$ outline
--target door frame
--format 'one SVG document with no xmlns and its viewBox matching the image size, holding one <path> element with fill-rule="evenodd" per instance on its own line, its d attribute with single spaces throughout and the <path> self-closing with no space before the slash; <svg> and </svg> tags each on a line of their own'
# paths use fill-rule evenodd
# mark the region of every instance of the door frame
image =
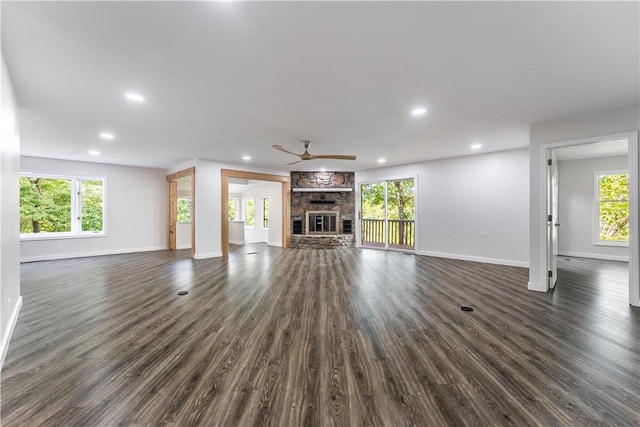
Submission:
<svg viewBox="0 0 640 427">
<path fill-rule="evenodd" d="M 559 227 L 558 208 L 559 199 L 558 168 L 555 152 L 552 148 L 547 154 L 548 165 L 547 168 L 547 196 L 548 198 L 547 203 L 548 208 L 547 213 L 549 217 L 548 222 L 547 241 L 549 245 L 547 252 L 548 259 L 547 262 L 549 274 L 548 283 L 549 289 L 554 289 L 558 278 L 557 267 Z"/>
<path fill-rule="evenodd" d="M 191 167 L 168 175 L 166 177 L 168 189 L 167 220 L 167 249 L 172 250 L 177 250 L 177 235 L 176 231 L 177 217 L 177 200 L 178 196 L 177 187 L 177 183 L 178 179 L 190 176 L 191 178 L 191 230 L 191 258 L 195 258 L 195 198 L 195 167 Z"/>
<path fill-rule="evenodd" d="M 288 248 L 290 243 L 290 236 L 291 220 L 290 216 L 291 196 L 291 177 L 285 176 L 226 169 L 225 169 L 221 169 L 221 247 L 223 256 L 228 256 L 229 252 L 228 207 L 229 190 L 228 192 L 229 178 L 237 178 L 277 182 L 281 184 L 282 198 L 282 248 Z"/>
<path fill-rule="evenodd" d="M 547 253 L 549 246 L 547 227 L 547 214 L 549 210 L 547 166 L 548 151 L 557 148 L 594 143 L 626 138 L 628 142 L 628 154 L 627 152 L 629 179 L 629 223 L 630 229 L 629 252 L 629 304 L 633 306 L 640 306 L 640 265 L 639 208 L 639 198 L 638 194 L 639 188 L 639 163 L 638 132 L 634 131 L 587 138 L 540 144 L 541 153 L 539 166 L 544 182 L 542 188 L 544 188 L 543 202 L 540 207 L 543 212 L 540 218 L 544 220 L 539 222 L 536 227 L 540 236 L 546 236 L 540 242 L 537 250 L 543 265 L 539 272 L 540 276 L 536 279 L 541 283 L 546 283 L 545 291 L 549 291 L 548 281 L 546 276 L 549 269 L 549 263 Z"/>
<path fill-rule="evenodd" d="M 357 220 L 356 233 L 356 246 L 371 249 L 380 249 L 404 252 L 416 252 L 418 246 L 419 226 L 418 215 L 419 213 L 418 174 L 412 175 L 403 175 L 400 177 L 372 178 L 364 181 L 359 181 L 355 183 L 357 191 L 356 196 L 356 216 Z M 413 179 L 414 185 L 414 242 L 413 249 L 389 248 L 389 244 L 388 206 L 385 207 L 385 247 L 362 246 L 361 242 L 362 238 L 362 197 L 361 186 L 367 184 L 384 183 L 385 187 L 385 200 L 388 204 L 388 182 Z"/>
</svg>

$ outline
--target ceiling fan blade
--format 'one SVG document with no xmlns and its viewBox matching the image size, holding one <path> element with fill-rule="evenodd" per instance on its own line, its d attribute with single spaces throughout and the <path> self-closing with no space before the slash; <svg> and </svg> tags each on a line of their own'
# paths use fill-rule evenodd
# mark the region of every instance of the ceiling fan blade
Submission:
<svg viewBox="0 0 640 427">
<path fill-rule="evenodd" d="M 272 145 L 272 149 L 273 148 L 280 151 L 290 154 L 298 156 L 300 156 L 300 154 L 295 153 L 288 150 L 284 148 L 280 145 Z"/>
<path fill-rule="evenodd" d="M 302 162 L 302 160 L 297 160 L 299 161 L 295 161 L 291 163 L 285 164 L 287 165 L 291 165 L 296 164 Z"/>
<path fill-rule="evenodd" d="M 356 156 L 352 155 L 311 155 L 311 159 L 328 159 L 347 160 L 356 160 Z"/>
</svg>

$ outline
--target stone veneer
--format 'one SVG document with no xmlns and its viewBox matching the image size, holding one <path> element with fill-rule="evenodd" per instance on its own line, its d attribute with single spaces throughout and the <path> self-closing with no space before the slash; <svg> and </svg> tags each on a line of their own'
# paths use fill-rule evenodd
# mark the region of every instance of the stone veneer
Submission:
<svg viewBox="0 0 640 427">
<path fill-rule="evenodd" d="M 353 248 L 355 239 L 353 234 L 342 234 L 340 235 L 291 235 L 290 248 L 313 249 L 323 249 L 346 248 Z"/>
<path fill-rule="evenodd" d="M 340 215 L 338 234 L 343 234 L 343 220 L 352 220 L 352 230 L 355 230 L 355 199 L 354 184 L 355 176 L 353 172 L 291 172 L 291 182 L 292 190 L 296 188 L 317 188 L 319 191 L 303 192 L 292 191 L 291 202 L 291 220 L 301 220 L 303 224 L 303 234 L 305 229 L 306 211 L 338 211 Z M 328 188 L 345 188 L 351 190 L 343 192 L 322 192 Z"/>
</svg>

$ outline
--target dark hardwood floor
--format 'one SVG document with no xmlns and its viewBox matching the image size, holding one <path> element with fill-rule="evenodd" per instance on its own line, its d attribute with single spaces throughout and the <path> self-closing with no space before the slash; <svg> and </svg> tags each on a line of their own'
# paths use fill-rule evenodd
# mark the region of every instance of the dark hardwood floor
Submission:
<svg viewBox="0 0 640 427">
<path fill-rule="evenodd" d="M 560 260 L 560 282 L 551 294 L 527 292 L 527 269 L 360 249 L 288 250 L 261 246 L 234 248 L 228 259 L 191 260 L 188 251 L 142 253 L 22 264 L 23 306 L 0 379 L 2 426 L 155 426 L 159 425 L 388 426 L 502 426 L 640 425 L 640 311 L 627 305 L 626 264 L 578 259 Z M 462 304 L 475 308 L 473 312 L 460 311 Z"/>
</svg>

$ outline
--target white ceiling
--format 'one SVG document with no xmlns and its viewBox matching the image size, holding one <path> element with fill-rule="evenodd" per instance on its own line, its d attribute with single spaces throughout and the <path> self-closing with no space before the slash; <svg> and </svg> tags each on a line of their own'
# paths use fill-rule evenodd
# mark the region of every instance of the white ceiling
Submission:
<svg viewBox="0 0 640 427">
<path fill-rule="evenodd" d="M 639 2 L 20 2 L 2 1 L 2 45 L 21 109 L 23 155 L 167 168 L 194 157 L 243 164 L 242 155 L 253 157 L 247 164 L 289 170 L 360 170 L 379 166 L 377 158 L 386 157 L 387 165 L 471 154 L 470 144 L 482 142 L 481 152 L 527 147 L 530 123 L 561 117 L 638 104 L 639 95 Z M 358 160 L 325 162 L 316 160 L 283 167 L 296 158 L 270 148 L 275 143 L 300 153 L 303 138 L 313 141 L 310 151 L 316 154 L 354 154 Z M 148 99 L 142 106 L 125 102 L 124 91 L 138 90 Z M 426 106 L 429 114 L 417 120 L 408 114 L 414 106 Z M 101 141 L 97 134 L 105 129 L 117 135 L 112 142 Z M 89 149 L 101 150 L 101 156 L 89 156 Z"/>
</svg>

